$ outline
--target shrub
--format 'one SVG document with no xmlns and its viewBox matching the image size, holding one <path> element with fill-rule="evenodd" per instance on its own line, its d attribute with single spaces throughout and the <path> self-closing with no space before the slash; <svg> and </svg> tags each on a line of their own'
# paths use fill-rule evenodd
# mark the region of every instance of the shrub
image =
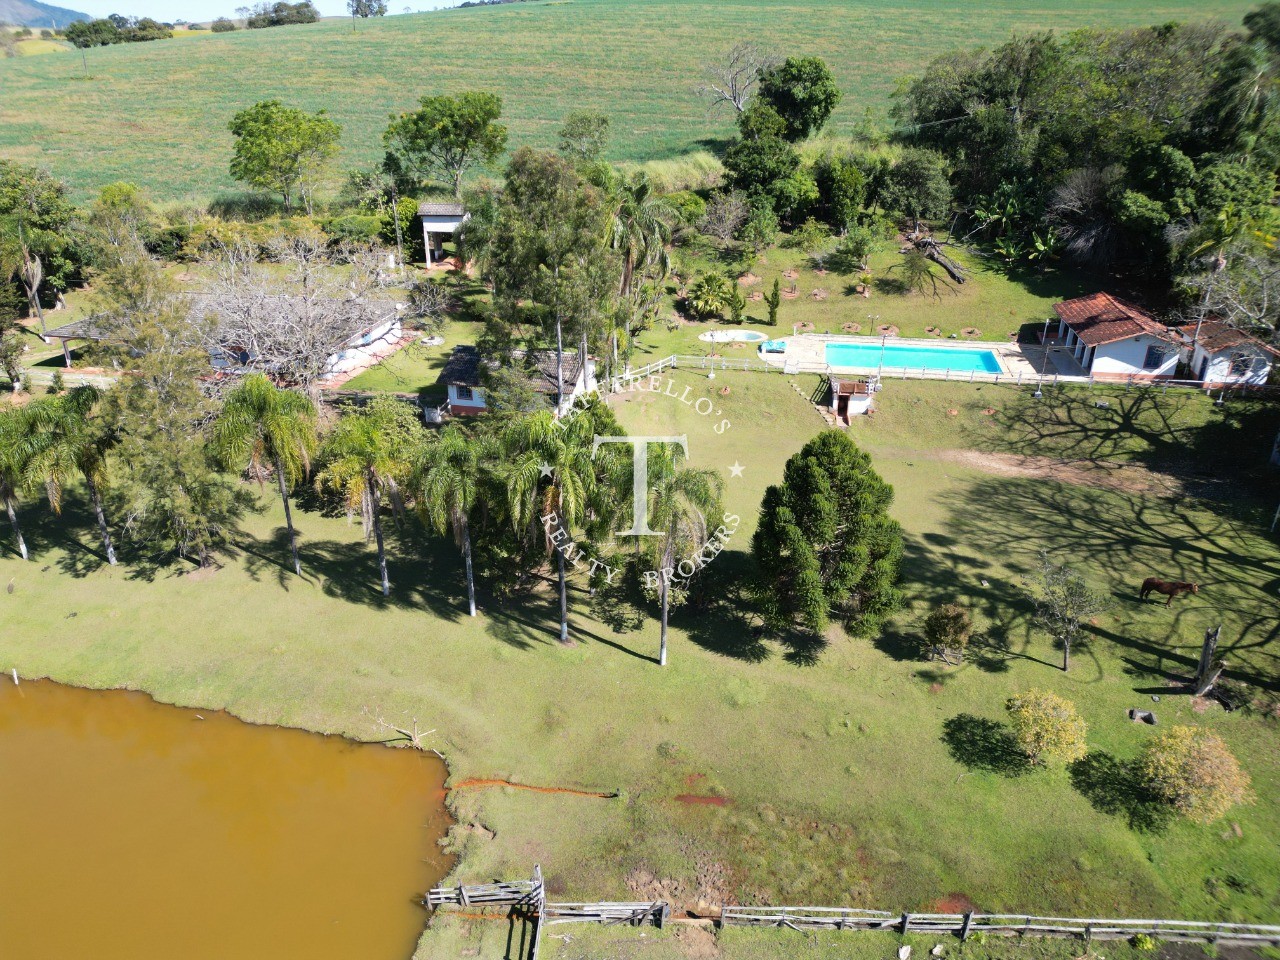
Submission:
<svg viewBox="0 0 1280 960">
<path fill-rule="evenodd" d="M 962 659 L 972 632 L 972 621 L 966 609 L 958 604 L 948 603 L 935 608 L 924 621 L 924 630 L 929 656 L 949 660 L 952 655 Z"/>
<path fill-rule="evenodd" d="M 1137 933 L 1130 940 L 1131 946 L 1136 950 L 1144 952 L 1155 951 L 1158 947 L 1158 942 L 1154 937 L 1141 933 Z"/>
<path fill-rule="evenodd" d="M 323 223 L 323 229 L 328 236 L 336 240 L 371 240 L 379 236 L 384 225 L 384 218 L 374 214 L 350 213 L 330 218 Z"/>
<path fill-rule="evenodd" d="M 234 31 L 238 29 L 237 25 L 228 18 L 222 17 L 213 21 L 210 28 L 213 33 L 221 33 Z"/>
<path fill-rule="evenodd" d="M 1078 715 L 1074 704 L 1050 692 L 1032 690 L 1009 699 L 1007 705 L 1015 739 L 1032 764 L 1038 764 L 1047 760 L 1069 762 L 1083 758 L 1087 751 L 1085 740 L 1087 726 Z"/>
<path fill-rule="evenodd" d="M 697 278 L 689 287 L 687 298 L 689 308 L 696 315 L 703 318 L 718 316 L 729 306 L 733 291 L 733 284 L 720 273 L 710 273 Z"/>
<path fill-rule="evenodd" d="M 65 381 L 61 370 L 55 370 L 52 375 L 48 389 L 49 394 L 61 394 L 65 389 Z"/>
<path fill-rule="evenodd" d="M 678 214 L 681 222 L 687 225 L 697 225 L 706 215 L 706 203 L 701 197 L 689 190 L 682 190 L 665 195 L 664 199 L 673 207 Z"/>
<path fill-rule="evenodd" d="M 1220 818 L 1232 807 L 1253 801 L 1249 778 L 1220 737 L 1206 730 L 1185 726 L 1175 726 L 1150 741 L 1139 763 L 1151 789 L 1191 820 L 1207 824 Z"/>
</svg>

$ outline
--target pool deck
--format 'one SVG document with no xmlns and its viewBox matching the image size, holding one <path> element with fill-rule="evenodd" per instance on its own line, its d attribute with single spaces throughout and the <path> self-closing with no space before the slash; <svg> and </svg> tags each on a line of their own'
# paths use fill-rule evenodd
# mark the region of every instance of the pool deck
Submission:
<svg viewBox="0 0 1280 960">
<path fill-rule="evenodd" d="M 971 350 L 989 350 L 996 356 L 1002 369 L 1001 377 L 1030 378 L 1041 375 L 1045 362 L 1043 347 L 1004 342 L 889 337 L 884 339 L 885 346 L 926 348 L 932 350 L 962 349 Z M 881 337 L 842 335 L 804 334 L 785 337 L 787 347 L 785 353 L 762 353 L 761 357 L 768 364 L 797 372 L 828 372 L 825 349 L 828 344 L 855 344 L 861 346 L 880 345 Z M 853 371 L 867 370 L 875 373 L 877 367 L 861 368 L 838 367 L 833 369 Z M 951 375 L 956 379 L 968 378 L 969 372 L 956 370 Z M 885 366 L 884 373 L 891 375 L 903 367 Z M 989 379 L 996 375 L 978 373 L 978 379 Z M 919 368 L 906 368 L 915 373 Z"/>
</svg>

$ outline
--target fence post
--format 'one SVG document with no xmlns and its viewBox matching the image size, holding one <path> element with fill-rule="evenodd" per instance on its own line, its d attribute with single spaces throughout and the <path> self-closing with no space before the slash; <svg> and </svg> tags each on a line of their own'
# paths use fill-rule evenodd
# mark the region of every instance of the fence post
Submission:
<svg viewBox="0 0 1280 960">
<path fill-rule="evenodd" d="M 720 929 L 724 929 L 726 921 L 725 921 L 727 906 L 722 904 L 718 923 Z"/>
<path fill-rule="evenodd" d="M 960 936 L 962 942 L 966 941 L 969 933 L 973 917 L 973 911 L 967 911 L 964 915 Z"/>
<path fill-rule="evenodd" d="M 910 921 L 910 913 L 904 912 L 901 919 L 901 933 L 905 935 L 909 931 Z"/>
<path fill-rule="evenodd" d="M 1084 937 L 1086 944 L 1091 943 L 1093 932 L 1093 924 L 1086 924 L 1085 928 Z"/>
</svg>

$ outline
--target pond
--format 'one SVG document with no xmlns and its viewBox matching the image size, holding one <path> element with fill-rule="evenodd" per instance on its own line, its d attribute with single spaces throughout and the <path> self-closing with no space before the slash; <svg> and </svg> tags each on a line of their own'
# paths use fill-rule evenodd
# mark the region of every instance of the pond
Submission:
<svg viewBox="0 0 1280 960">
<path fill-rule="evenodd" d="M 43 681 L 15 684 L 3 676 L 0 690 L 0 954 L 7 960 L 84 956 L 104 960 L 227 958 L 409 960 L 426 917 L 418 898 L 452 866 L 437 844 L 450 824 L 444 807 L 446 767 L 435 755 L 242 722 L 224 713 L 164 706 L 137 692 L 84 690 Z"/>
</svg>

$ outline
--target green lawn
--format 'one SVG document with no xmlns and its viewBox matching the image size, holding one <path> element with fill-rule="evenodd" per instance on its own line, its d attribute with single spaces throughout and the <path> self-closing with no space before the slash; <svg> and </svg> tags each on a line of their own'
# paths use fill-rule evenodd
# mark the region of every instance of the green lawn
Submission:
<svg viewBox="0 0 1280 960">
<path fill-rule="evenodd" d="M 776 278 L 785 292 L 794 283 L 798 296 L 781 302 L 776 325 L 769 325 L 767 307 L 762 301 L 748 302 L 742 325 L 774 337 L 790 335 L 792 331 L 876 336 L 881 325 L 895 326 L 902 337 L 962 337 L 965 330 L 979 331 L 970 338 L 1006 342 L 1024 326 L 1039 323 L 1052 314 L 1053 303 L 1097 290 L 1098 280 L 1061 266 L 1027 272 L 1011 271 L 1003 265 L 969 251 L 952 253 L 970 272 L 964 285 L 950 284 L 936 295 L 901 291 L 894 285 L 895 265 L 902 260 L 894 248 L 874 254 L 870 266 L 874 279 L 870 298 L 855 292 L 856 277 L 818 272 L 802 251 L 776 246 L 755 259 L 748 271 L 759 280 L 741 288 L 748 297 L 753 291 L 767 294 Z M 666 322 L 676 317 L 678 278 L 668 282 L 669 296 L 659 322 L 642 336 L 632 363 L 638 364 L 674 353 L 750 358 L 756 355 L 756 345 L 700 342 L 699 334 L 732 324 L 725 320 L 692 321 L 684 317 L 674 329 Z M 690 257 L 682 277 L 686 283 L 700 272 L 718 271 L 733 276 L 736 272 L 709 257 Z M 790 269 L 798 273 L 794 280 L 781 275 Z M 825 299 L 815 299 L 814 290 L 825 293 Z M 857 325 L 858 331 L 846 330 L 847 325 Z"/>
<path fill-rule="evenodd" d="M 90 686 L 136 686 L 171 702 L 227 708 L 248 719 L 377 738 L 370 716 L 416 720 L 450 761 L 454 783 L 469 776 L 621 792 L 617 801 L 499 789 L 458 791 L 450 800 L 461 825 L 482 824 L 495 836 L 459 829 L 460 877 L 523 876 L 540 861 L 556 897 L 771 901 L 920 909 L 963 898 L 985 909 L 1274 921 L 1280 898 L 1274 839 L 1280 829 L 1275 722 L 1248 711 L 1199 713 L 1167 683 L 1191 670 L 1204 628 L 1222 622 L 1225 659 L 1256 696 L 1277 689 L 1279 550 L 1266 531 L 1275 499 L 1255 500 L 1247 483 L 1220 490 L 1197 473 L 1227 455 L 1243 465 L 1262 464 L 1280 421 L 1275 406 L 1238 404 L 1219 411 L 1198 394 L 1061 393 L 1037 405 L 1008 388 L 891 382 L 879 397 L 880 411 L 851 428 L 899 494 L 894 511 L 907 530 L 906 611 L 877 639 L 851 638 L 834 629 L 821 647 L 790 648 L 755 637 L 747 599 L 728 586 L 708 609 L 676 611 L 670 667 L 658 669 L 656 623 L 602 597 L 594 611 L 583 583 L 573 584 L 574 647 L 554 642 L 555 604 L 549 590 L 500 606 L 482 589 L 480 618 L 465 617 L 460 562 L 452 545 L 408 530 L 391 538 L 392 598 L 378 593 L 373 556 L 357 529 L 304 503 L 297 512 L 306 578 L 289 573 L 277 505 L 245 518 L 235 550 L 215 574 L 127 562 L 110 570 L 97 558 L 89 519 L 76 507 L 59 520 L 32 504 L 22 509 L 36 561 L 0 558 L 6 630 L 0 637 L 0 667 Z M 744 522 L 719 565 L 743 572 L 757 503 L 785 460 L 824 425 L 807 400 L 818 378 L 722 373 L 715 381 L 681 370 L 675 383 L 711 400 L 733 427 L 717 436 L 691 406 L 647 393 L 619 398 L 618 414 L 630 431 L 688 433 L 694 462 L 719 470 L 740 462 L 744 476 L 726 479 L 727 504 Z M 1125 719 L 1128 707 L 1155 709 L 1162 723 L 1201 723 L 1221 733 L 1252 775 L 1260 800 L 1210 828 L 1169 821 L 1118 786 L 1150 731 Z M 1074 699 L 1090 726 L 1091 762 L 1070 777 L 1062 770 L 1026 772 L 1010 759 L 1000 725 L 1005 698 L 1035 685 Z M 1042 546 L 1075 565 L 1114 600 L 1064 676 L 1059 654 L 1031 625 L 1023 582 Z M 995 472 L 989 464 L 1011 449 L 1047 456 L 1075 450 L 1097 433 L 1114 438 L 1098 459 L 1186 479 L 1195 492 L 1177 497 Z M 919 662 L 910 651 L 919 614 L 943 599 L 969 603 L 986 639 L 960 668 Z M 1168 608 L 1136 600 L 1136 584 L 1149 573 L 1201 581 L 1202 591 Z M 794 941 L 730 932 L 722 945 L 725 958 L 794 956 Z M 462 934 L 456 920 L 426 935 L 420 957 L 444 956 Z M 504 934 L 478 923 L 464 937 L 499 942 Z M 723 807 L 680 802 L 683 794 L 724 797 Z M 1011 433 L 1012 422 L 1034 425 L 1032 437 Z M 1184 459 L 1167 454 L 1197 436 Z"/>
<path fill-rule="evenodd" d="M 232 141 L 225 125 L 235 111 L 272 96 L 309 110 L 325 109 L 343 125 L 343 150 L 334 170 L 374 163 L 389 114 L 412 107 L 419 96 L 470 89 L 492 89 L 503 96 L 513 144 L 553 145 L 561 117 L 572 108 L 602 109 L 615 120 L 611 159 L 644 160 L 670 157 L 715 144 L 732 131 L 728 114 L 708 115 L 706 104 L 695 95 L 702 59 L 719 54 L 739 39 L 753 39 L 788 54 L 819 54 L 831 64 L 845 96 L 830 129 L 846 133 L 870 110 L 883 115 L 896 79 L 919 72 L 931 56 L 954 48 L 998 44 L 1017 31 L 1145 25 L 1213 15 L 1237 24 L 1253 0 L 1159 0 L 1138 4 L 1122 0 L 992 0 L 979 6 L 957 0 L 927 5 L 854 0 L 571 0 L 395 16 L 361 23 L 355 31 L 344 18 L 301 26 L 218 34 L 198 32 L 189 39 L 118 45 L 86 51 L 87 73 L 80 56 L 39 56 L 0 60 L 0 156 L 48 166 L 82 197 L 113 181 L 132 180 L 158 200 L 204 200 L 233 187 L 227 171 Z"/>
</svg>

